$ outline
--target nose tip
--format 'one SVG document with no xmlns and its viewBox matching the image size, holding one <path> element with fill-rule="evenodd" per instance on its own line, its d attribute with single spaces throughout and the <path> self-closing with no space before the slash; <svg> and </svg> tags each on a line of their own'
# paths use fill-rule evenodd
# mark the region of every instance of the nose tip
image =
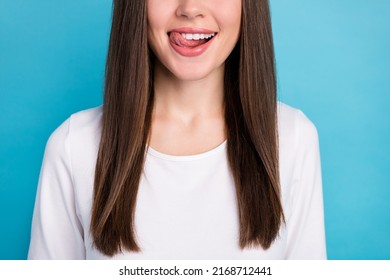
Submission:
<svg viewBox="0 0 390 280">
<path fill-rule="evenodd" d="M 176 15 L 179 17 L 187 18 L 188 19 L 192 19 L 202 17 L 204 17 L 205 13 L 200 0 L 182 0 L 179 5 L 176 11 Z"/>
</svg>

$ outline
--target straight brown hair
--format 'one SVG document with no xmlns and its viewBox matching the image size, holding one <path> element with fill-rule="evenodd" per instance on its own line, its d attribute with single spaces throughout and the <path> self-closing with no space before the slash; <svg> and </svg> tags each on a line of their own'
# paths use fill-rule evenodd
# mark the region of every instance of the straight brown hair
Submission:
<svg viewBox="0 0 390 280">
<path fill-rule="evenodd" d="M 150 127 L 153 104 L 153 54 L 148 47 L 147 32 L 147 13 L 145 0 L 114 0 L 112 26 L 106 68 L 101 140 L 96 164 L 91 225 L 90 229 L 96 248 L 105 255 L 112 256 L 123 251 L 140 251 L 135 235 L 134 219 L 138 189 L 143 169 Z M 284 218 L 280 197 L 280 184 L 279 179 L 276 86 L 272 33 L 268 0 L 242 0 L 242 13 L 241 34 L 237 44 L 225 63 L 225 120 L 227 128 L 227 150 L 230 167 L 235 183 L 240 225 L 240 235 L 239 246 L 243 249 L 247 247 L 260 246 L 264 249 L 268 249 L 276 238 Z"/>
</svg>

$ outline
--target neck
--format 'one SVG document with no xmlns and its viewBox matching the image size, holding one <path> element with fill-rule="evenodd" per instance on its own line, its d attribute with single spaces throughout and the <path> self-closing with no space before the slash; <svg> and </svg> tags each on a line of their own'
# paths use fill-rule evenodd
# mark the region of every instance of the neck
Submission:
<svg viewBox="0 0 390 280">
<path fill-rule="evenodd" d="M 178 79 L 173 75 L 163 66 L 158 61 L 155 66 L 154 77 L 155 103 L 154 113 L 158 115 L 168 115 L 175 118 L 179 118 L 183 120 L 191 120 L 198 117 L 205 117 L 218 115 L 223 116 L 224 109 L 224 67 L 217 69 L 204 78 L 196 81 L 184 81 Z"/>
</svg>

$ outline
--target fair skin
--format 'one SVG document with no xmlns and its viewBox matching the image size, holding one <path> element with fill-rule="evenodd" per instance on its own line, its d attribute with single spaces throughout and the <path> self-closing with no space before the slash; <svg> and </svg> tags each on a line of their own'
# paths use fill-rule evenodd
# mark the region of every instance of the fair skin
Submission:
<svg viewBox="0 0 390 280">
<path fill-rule="evenodd" d="M 223 86 L 224 70 L 224 63 L 236 44 L 240 33 L 241 11 L 241 0 L 147 0 L 148 10 L 148 34 L 149 44 L 157 59 L 154 71 L 155 102 L 152 117 L 152 124 L 149 145 L 156 150 L 163 153 L 173 155 L 191 155 L 206 152 L 220 145 L 226 138 L 223 103 L 224 90 Z"/>
</svg>

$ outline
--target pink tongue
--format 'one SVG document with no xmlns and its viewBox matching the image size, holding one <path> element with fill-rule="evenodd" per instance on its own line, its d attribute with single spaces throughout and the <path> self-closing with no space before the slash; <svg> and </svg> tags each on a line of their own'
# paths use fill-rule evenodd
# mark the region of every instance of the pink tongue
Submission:
<svg viewBox="0 0 390 280">
<path fill-rule="evenodd" d="M 171 32 L 170 35 L 170 40 L 177 45 L 183 47 L 189 48 L 193 48 L 201 45 L 207 42 L 207 40 L 206 39 L 194 40 L 186 40 L 180 33 L 176 32 Z"/>
</svg>

